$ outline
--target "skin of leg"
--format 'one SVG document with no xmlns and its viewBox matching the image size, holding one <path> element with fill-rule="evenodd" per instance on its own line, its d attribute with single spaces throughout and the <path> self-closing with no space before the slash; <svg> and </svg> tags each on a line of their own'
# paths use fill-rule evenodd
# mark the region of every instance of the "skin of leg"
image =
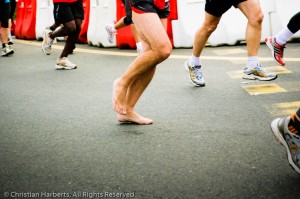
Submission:
<svg viewBox="0 0 300 199">
<path fill-rule="evenodd" d="M 123 17 L 115 23 L 114 27 L 117 31 L 119 29 L 127 26 L 124 22 L 124 18 L 126 17 Z"/>
<path fill-rule="evenodd" d="M 9 24 L 9 37 L 11 35 L 12 21 L 10 18 L 8 22 Z"/>
<path fill-rule="evenodd" d="M 148 44 L 151 48 L 138 56 L 127 69 L 123 75 L 116 81 L 114 83 L 113 107 L 116 112 L 122 114 L 126 114 L 126 101 L 127 91 L 130 84 L 137 78 L 141 75 L 155 68 L 157 64 L 168 58 L 172 50 L 172 46 L 167 34 L 162 23 L 157 14 L 153 13 L 149 13 L 139 14 L 133 12 L 133 18 L 138 31 L 143 41 Z"/>
<path fill-rule="evenodd" d="M 263 18 L 264 17 L 261 8 L 259 0 L 248 0 L 243 2 L 242 2 L 237 6 L 247 18 L 248 20 L 247 26 L 246 29 L 246 40 L 247 46 L 248 56 L 257 56 L 261 38 L 261 30 Z"/>
<path fill-rule="evenodd" d="M 74 21 L 76 26 L 75 30 L 71 30 L 68 35 L 65 46 L 60 56 L 60 58 L 65 57 L 69 56 L 68 55 L 73 49 L 76 43 L 81 30 L 82 19 L 75 19 Z M 64 24 L 64 27 L 68 27 L 69 26 Z"/>
<path fill-rule="evenodd" d="M 138 33 L 134 24 L 131 24 L 131 27 L 132 33 L 134 37 L 136 43 L 141 42 L 141 38 L 139 37 Z"/>
<path fill-rule="evenodd" d="M 152 67 L 154 68 L 144 73 L 134 80 L 129 86 L 127 91 L 126 102 L 126 115 L 118 115 L 118 120 L 122 122 L 126 121 L 135 122 L 141 124 L 152 124 L 153 122 L 151 119 L 145 118 L 137 114 L 134 110 L 134 108 L 137 102 L 153 78 L 154 75 L 156 70 L 156 67 Z M 151 50 L 151 46 L 144 42 L 143 43 L 143 52 Z M 166 31 L 167 27 L 167 19 L 161 19 L 161 21 Z"/>
<path fill-rule="evenodd" d="M 1 27 L 1 37 L 2 43 L 7 44 L 8 42 L 9 28 L 5 28 Z"/>
<path fill-rule="evenodd" d="M 71 32 L 75 32 L 76 30 L 76 24 L 75 20 L 74 20 L 67 22 L 63 24 L 63 27 L 59 29 L 54 31 L 53 33 L 52 31 L 52 36 L 55 37 L 68 36 Z"/>
<path fill-rule="evenodd" d="M 192 51 L 194 56 L 199 57 L 206 44 L 208 39 L 210 36 L 216 29 L 218 25 L 221 18 L 222 17 L 217 17 L 205 12 L 205 17 L 204 21 L 201 26 L 196 32 L 195 34 L 193 47 L 193 51 Z"/>
<path fill-rule="evenodd" d="M 144 73 L 137 78 L 133 81 L 131 83 L 127 90 L 126 103 L 127 105 L 126 110 L 133 110 L 136 103 L 148 85 L 152 79 L 155 73 L 156 67 L 156 66 L 150 70 Z M 151 46 L 144 42 L 143 43 L 143 52 L 145 52 L 151 50 Z M 165 30 L 167 29 L 167 19 L 161 19 L 163 25 Z"/>
</svg>

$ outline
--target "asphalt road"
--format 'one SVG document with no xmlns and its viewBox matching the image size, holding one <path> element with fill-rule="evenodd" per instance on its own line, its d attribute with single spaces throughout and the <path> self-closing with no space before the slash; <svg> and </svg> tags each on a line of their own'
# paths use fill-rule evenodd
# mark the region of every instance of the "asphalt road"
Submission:
<svg viewBox="0 0 300 199">
<path fill-rule="evenodd" d="M 191 53 L 191 49 L 174 49 L 171 57 L 158 66 L 155 77 L 137 105 L 137 112 L 154 120 L 154 124 L 147 126 L 119 124 L 111 105 L 112 87 L 113 80 L 120 76 L 136 56 L 135 50 L 111 48 L 106 49 L 82 45 L 78 45 L 73 55 L 68 56 L 71 61 L 78 64 L 78 69 L 70 71 L 58 71 L 54 69 L 55 60 L 59 56 L 63 42 L 54 45 L 52 55 L 46 56 L 41 52 L 40 42 L 17 40 L 13 46 L 15 53 L 12 57 L 0 57 L 0 198 L 116 198 L 120 197 L 151 198 L 213 198 L 253 198 L 288 199 L 299 198 L 300 177 L 289 165 L 286 159 L 285 150 L 275 139 L 270 129 L 270 123 L 274 118 L 288 115 L 300 107 L 300 48 L 299 41 L 288 44 L 285 50 L 286 67 L 279 67 L 272 59 L 266 46 L 262 43 L 259 53 L 261 63 L 267 70 L 276 72 L 279 76 L 276 80 L 268 82 L 242 80 L 240 76 L 246 60 L 246 45 L 213 47 L 208 47 L 204 49 L 202 63 L 206 86 L 199 88 L 191 86 L 182 65 Z"/>
</svg>

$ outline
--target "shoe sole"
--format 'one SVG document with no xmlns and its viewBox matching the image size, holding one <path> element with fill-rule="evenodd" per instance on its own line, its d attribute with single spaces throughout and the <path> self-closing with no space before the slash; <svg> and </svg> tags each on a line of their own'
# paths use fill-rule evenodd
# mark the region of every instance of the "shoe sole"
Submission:
<svg viewBox="0 0 300 199">
<path fill-rule="evenodd" d="M 277 118 L 273 120 L 271 124 L 271 127 L 273 134 L 279 143 L 285 147 L 286 151 L 287 158 L 290 165 L 296 172 L 300 174 L 300 170 L 295 164 L 292 159 L 291 153 L 287 144 L 285 140 L 280 132 L 278 128 L 278 125 L 280 118 Z"/>
<path fill-rule="evenodd" d="M 189 65 L 188 67 L 187 62 L 185 62 L 184 67 L 186 72 L 187 72 L 189 80 L 192 85 L 196 87 L 204 87 L 205 85 L 205 83 L 201 84 L 196 84 L 191 80 L 189 72 Z"/>
<path fill-rule="evenodd" d="M 256 80 L 256 79 L 260 81 L 268 81 L 275 80 L 278 76 L 277 75 L 274 77 L 264 78 L 266 77 L 261 77 L 253 75 L 251 75 L 243 74 L 242 78 L 245 79 L 252 80 Z"/>
<path fill-rule="evenodd" d="M 77 69 L 77 66 L 73 67 L 75 68 L 69 67 L 64 67 L 57 65 L 55 65 L 55 69 L 58 70 L 70 70 Z"/>
<path fill-rule="evenodd" d="M 13 50 L 8 53 L 3 55 L 2 53 L 1 56 L 4 56 L 2 57 L 7 56 L 14 54 L 14 51 Z"/>
<path fill-rule="evenodd" d="M 272 55 L 272 56 L 277 63 L 282 66 L 285 66 L 285 63 L 282 63 L 278 62 L 275 56 L 274 49 L 272 45 L 266 37 L 265 42 L 266 44 L 271 51 Z"/>
</svg>

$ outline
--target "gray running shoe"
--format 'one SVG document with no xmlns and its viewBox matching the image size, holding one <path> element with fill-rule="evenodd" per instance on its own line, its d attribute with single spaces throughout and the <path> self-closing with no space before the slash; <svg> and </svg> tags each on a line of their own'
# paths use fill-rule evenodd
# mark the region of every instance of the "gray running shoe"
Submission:
<svg viewBox="0 0 300 199">
<path fill-rule="evenodd" d="M 246 67 L 244 70 L 242 78 L 244 79 L 248 79 L 253 80 L 257 79 L 261 81 L 268 81 L 273 80 L 277 78 L 277 75 L 272 73 L 270 73 L 263 69 L 264 68 L 260 65 L 255 66 L 257 67 L 251 68 Z"/>
<path fill-rule="evenodd" d="M 277 118 L 272 121 L 271 126 L 274 135 L 279 142 L 281 144 L 286 148 L 287 156 L 289 163 L 296 172 L 300 174 L 300 138 L 298 135 L 291 133 L 288 129 L 288 124 L 290 120 L 290 116 L 282 118 Z"/>
<path fill-rule="evenodd" d="M 201 65 L 199 65 L 191 66 L 188 62 L 187 60 L 184 64 L 185 69 L 188 73 L 191 84 L 197 87 L 201 86 L 205 86 L 205 83 L 201 69 Z"/>
</svg>

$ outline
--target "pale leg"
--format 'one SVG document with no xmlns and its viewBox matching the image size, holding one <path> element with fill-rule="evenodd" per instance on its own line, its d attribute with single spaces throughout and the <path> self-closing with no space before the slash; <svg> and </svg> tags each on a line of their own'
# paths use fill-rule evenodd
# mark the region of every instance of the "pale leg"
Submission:
<svg viewBox="0 0 300 199">
<path fill-rule="evenodd" d="M 133 82 L 135 80 L 143 74 L 153 70 L 156 66 L 158 64 L 167 58 L 170 54 L 172 50 L 172 46 L 162 23 L 156 14 L 152 13 L 137 14 L 133 11 L 133 18 L 137 29 L 143 41 L 152 47 L 138 56 L 119 79 L 115 80 L 113 88 L 113 98 L 112 102 L 114 110 L 120 114 L 126 114 L 127 100 L 126 101 L 127 92 L 129 87 Z"/>
<path fill-rule="evenodd" d="M 246 31 L 246 40 L 247 46 L 248 56 L 257 56 L 261 38 L 261 29 L 263 18 L 263 14 L 261 9 L 259 0 L 248 0 L 239 4 L 238 5 L 239 10 L 240 9 L 247 18 L 248 20 Z"/>
<path fill-rule="evenodd" d="M 197 57 L 199 57 L 202 51 L 206 44 L 208 39 L 210 36 L 215 30 L 216 29 L 221 18 L 222 17 L 217 17 L 205 12 L 205 19 L 200 28 L 196 31 L 194 40 L 193 49 L 193 55 Z"/>
</svg>

